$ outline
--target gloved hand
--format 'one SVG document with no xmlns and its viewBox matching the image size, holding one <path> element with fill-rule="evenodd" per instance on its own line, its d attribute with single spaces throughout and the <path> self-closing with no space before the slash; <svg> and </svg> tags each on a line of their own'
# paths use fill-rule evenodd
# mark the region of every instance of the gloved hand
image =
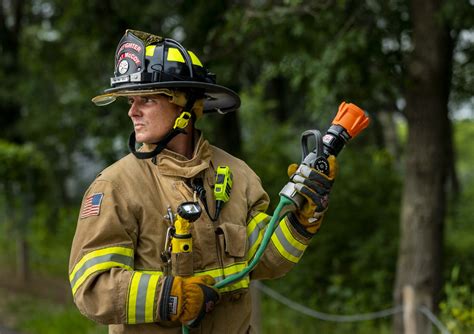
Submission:
<svg viewBox="0 0 474 334">
<path fill-rule="evenodd" d="M 210 313 L 220 298 L 220 294 L 216 289 L 211 286 L 215 284 L 215 280 L 208 274 L 203 276 L 191 277 L 169 276 L 164 279 L 162 286 L 162 291 L 159 306 L 159 315 L 162 320 L 180 321 L 181 323 L 190 327 L 196 327 L 204 317 L 206 313 Z"/>
<path fill-rule="evenodd" d="M 295 212 L 298 221 L 310 234 L 314 234 L 319 230 L 324 214 L 327 209 L 329 202 L 329 194 L 337 172 L 337 162 L 335 156 L 332 155 L 328 157 L 329 169 L 329 175 L 326 175 L 316 170 L 305 165 L 299 165 L 293 164 L 288 167 L 288 175 L 295 184 L 295 189 L 306 198 L 306 202 L 301 209 Z"/>
</svg>

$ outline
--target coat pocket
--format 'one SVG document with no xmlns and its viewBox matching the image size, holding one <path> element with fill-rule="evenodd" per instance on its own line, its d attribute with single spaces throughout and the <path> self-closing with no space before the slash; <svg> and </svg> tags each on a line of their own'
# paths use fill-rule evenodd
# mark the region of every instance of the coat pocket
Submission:
<svg viewBox="0 0 474 334">
<path fill-rule="evenodd" d="M 172 271 L 172 275 L 175 276 L 181 276 L 185 277 L 192 276 L 194 272 L 193 269 L 193 256 L 192 252 L 188 252 L 190 253 L 172 253 L 171 255 Z"/>
<path fill-rule="evenodd" d="M 244 258 L 246 254 L 247 240 L 246 226 L 229 223 L 224 223 L 216 228 L 216 232 L 219 237 L 219 241 L 221 245 L 221 249 L 223 249 L 226 257 L 240 258 Z"/>
</svg>

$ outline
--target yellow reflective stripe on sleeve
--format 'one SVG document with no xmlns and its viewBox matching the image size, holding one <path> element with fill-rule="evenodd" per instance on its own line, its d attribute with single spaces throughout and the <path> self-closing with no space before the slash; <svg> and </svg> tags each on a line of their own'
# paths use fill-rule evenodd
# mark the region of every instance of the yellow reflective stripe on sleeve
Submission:
<svg viewBox="0 0 474 334">
<path fill-rule="evenodd" d="M 136 309 L 138 290 L 139 281 L 142 274 L 138 272 L 134 272 L 131 280 L 128 299 L 128 321 L 126 321 L 130 324 L 135 324 L 136 322 Z"/>
<path fill-rule="evenodd" d="M 260 244 L 267 225 L 270 219 L 270 216 L 264 213 L 259 213 L 252 218 L 249 222 L 247 226 L 247 235 L 249 247 L 247 254 L 247 260 L 252 259 L 256 252 Z"/>
<path fill-rule="evenodd" d="M 155 321 L 155 298 L 157 291 L 159 278 L 164 274 L 161 272 L 146 273 L 142 271 L 135 271 L 131 279 L 127 304 L 127 323 L 131 324 L 150 323 Z"/>
<path fill-rule="evenodd" d="M 188 53 L 190 56 L 191 60 L 194 65 L 199 65 L 197 66 L 203 67 L 203 65 L 199 59 L 192 51 L 188 51 Z"/>
<path fill-rule="evenodd" d="M 154 303 L 156 292 L 158 282 L 159 278 L 162 275 L 152 275 L 149 282 L 146 295 L 145 321 L 147 323 L 154 322 L 154 313 L 155 315 Z"/>
<path fill-rule="evenodd" d="M 184 57 L 183 56 L 180 51 L 176 48 L 169 48 L 168 50 L 167 61 L 172 61 L 185 63 Z"/>
<path fill-rule="evenodd" d="M 146 47 L 146 56 L 151 57 L 154 55 L 154 50 L 155 52 L 156 45 L 150 45 Z"/>
<path fill-rule="evenodd" d="M 300 241 L 294 237 L 291 231 L 288 226 L 289 222 L 286 218 L 279 224 L 279 226 L 284 235 L 286 240 L 296 249 L 302 252 L 306 249 L 308 245 L 305 244 Z"/>
<path fill-rule="evenodd" d="M 195 271 L 194 276 L 210 275 L 212 277 L 218 282 L 224 279 L 229 276 L 237 273 L 243 270 L 247 266 L 247 262 L 239 262 L 234 264 L 229 265 L 223 268 L 220 268 L 202 271 L 196 272 Z M 248 288 L 250 281 L 248 275 L 241 280 L 235 283 L 218 290 L 221 292 L 227 292 L 245 288 Z"/>
<path fill-rule="evenodd" d="M 269 215 L 268 215 L 264 213 L 260 212 L 251 219 L 247 225 L 247 237 L 249 237 L 258 225 L 260 222 L 267 221 L 264 223 L 267 223 L 269 219 Z"/>
<path fill-rule="evenodd" d="M 283 257 L 291 262 L 296 263 L 299 261 L 303 253 L 307 246 L 296 239 L 292 234 L 288 227 L 286 218 L 282 220 L 276 229 L 271 238 L 272 243 L 276 247 L 278 251 Z"/>
<path fill-rule="evenodd" d="M 119 246 L 114 246 L 93 251 L 85 255 L 74 267 L 69 277 L 73 295 L 75 294 L 77 290 L 84 281 L 92 275 L 100 271 L 102 271 L 117 267 L 123 268 L 129 270 L 133 270 L 133 249 Z"/>
<path fill-rule="evenodd" d="M 84 263 L 93 258 L 109 254 L 118 254 L 126 256 L 133 257 L 133 249 L 125 247 L 117 246 L 113 246 L 115 247 L 109 247 L 90 252 L 84 256 L 82 258 L 74 267 L 73 270 L 70 275 L 70 280 L 73 278 L 76 273 L 84 264 Z"/>
</svg>

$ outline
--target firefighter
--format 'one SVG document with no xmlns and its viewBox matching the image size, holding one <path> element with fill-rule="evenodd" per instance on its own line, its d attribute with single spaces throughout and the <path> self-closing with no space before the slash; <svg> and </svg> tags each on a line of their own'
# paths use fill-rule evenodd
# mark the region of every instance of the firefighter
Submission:
<svg viewBox="0 0 474 334">
<path fill-rule="evenodd" d="M 102 171 L 93 182 L 84 195 L 70 257 L 69 276 L 75 304 L 84 315 L 97 322 L 109 325 L 109 333 L 180 333 L 182 324 L 189 326 L 192 333 L 252 333 L 250 325 L 251 305 L 249 289 L 250 280 L 272 279 L 285 275 L 301 258 L 311 239 L 318 230 L 327 207 L 328 197 L 335 176 L 335 158 L 330 159 L 331 173 L 327 176 L 309 168 L 300 169 L 296 178 L 297 188 L 308 200 L 302 210 L 291 213 L 280 221 L 257 267 L 244 279 L 218 290 L 213 287 L 215 283 L 241 270 L 254 257 L 271 216 L 265 213 L 270 201 L 258 176 L 241 160 L 210 144 L 194 126 L 196 120 L 208 113 L 226 113 L 239 109 L 240 99 L 235 92 L 216 83 L 215 76 L 206 69 L 196 55 L 174 40 L 135 30 L 127 30 L 117 46 L 115 57 L 115 69 L 110 88 L 91 100 L 97 105 L 106 105 L 123 96 L 129 101 L 128 115 L 134 125 L 129 141 L 131 153 Z M 193 244 L 191 252 L 173 252 L 166 258 L 170 227 L 169 212 L 175 212 L 181 203 L 196 200 L 198 192 L 200 204 L 208 209 L 192 224 L 191 233 Z M 213 217 L 216 207 L 212 197 L 216 171 L 219 166 L 226 166 L 232 173 L 233 185 L 229 200 L 222 208 L 218 217 Z"/>
</svg>

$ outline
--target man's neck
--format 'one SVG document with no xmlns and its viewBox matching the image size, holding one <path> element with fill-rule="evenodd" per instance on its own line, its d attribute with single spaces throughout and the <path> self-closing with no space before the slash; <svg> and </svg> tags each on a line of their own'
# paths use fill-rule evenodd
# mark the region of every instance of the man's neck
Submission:
<svg viewBox="0 0 474 334">
<path fill-rule="evenodd" d="M 171 141 L 167 146 L 168 149 L 189 159 L 193 158 L 194 148 L 194 130 L 190 125 L 186 130 L 186 134 L 180 134 L 175 137 Z"/>
</svg>

